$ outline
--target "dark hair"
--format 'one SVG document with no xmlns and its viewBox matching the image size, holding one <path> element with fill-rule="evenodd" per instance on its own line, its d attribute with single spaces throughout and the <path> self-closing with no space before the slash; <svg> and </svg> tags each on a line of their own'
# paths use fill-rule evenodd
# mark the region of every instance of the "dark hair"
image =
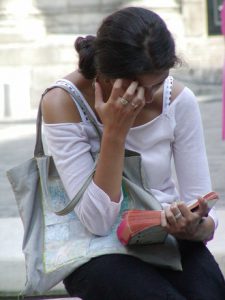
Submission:
<svg viewBox="0 0 225 300">
<path fill-rule="evenodd" d="M 105 18 L 98 30 L 96 38 L 92 40 L 92 48 L 93 52 L 87 48 L 87 55 L 85 59 L 78 50 L 80 56 L 79 67 L 86 78 L 93 78 L 98 71 L 109 78 L 134 78 L 138 75 L 146 73 L 155 73 L 161 71 L 167 70 L 175 66 L 179 61 L 175 52 L 175 45 L 174 40 L 165 23 L 156 13 L 146 9 L 138 7 L 129 7 L 117 11 Z M 88 63 L 83 63 L 87 59 Z M 93 55 L 92 59 L 90 53 Z"/>
<path fill-rule="evenodd" d="M 95 36 L 89 35 L 84 38 L 82 37 L 78 37 L 75 42 L 74 46 L 79 55 L 79 68 L 84 77 L 88 79 L 92 79 L 95 77 L 96 73 L 95 63 L 94 58 L 94 50 L 93 41 L 95 40 Z"/>
</svg>

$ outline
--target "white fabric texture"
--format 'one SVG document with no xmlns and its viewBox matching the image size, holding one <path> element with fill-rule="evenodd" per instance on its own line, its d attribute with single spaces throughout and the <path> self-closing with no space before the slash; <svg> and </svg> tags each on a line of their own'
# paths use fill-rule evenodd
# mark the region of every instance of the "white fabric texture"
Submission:
<svg viewBox="0 0 225 300">
<path fill-rule="evenodd" d="M 201 119 L 198 104 L 194 95 L 186 86 L 171 104 L 169 100 L 172 85 L 171 80 L 171 75 L 164 81 L 163 113 L 153 120 L 143 125 L 131 128 L 126 139 L 126 148 L 140 153 L 142 160 L 150 185 L 151 191 L 162 205 L 164 207 L 175 201 L 182 200 L 188 202 L 211 191 L 212 190 L 210 177 L 204 142 L 204 137 Z M 91 124 L 86 119 L 82 118 L 82 122 L 78 123 L 44 124 L 44 130 L 49 151 L 53 157 L 57 168 L 66 190 L 70 198 L 74 198 L 94 163 L 91 153 L 97 153 L 99 150 L 99 139 Z M 75 206 L 75 211 L 78 217 L 85 227 L 91 232 L 97 235 L 106 235 L 109 231 L 117 218 L 123 198 L 122 195 L 119 203 L 112 202 L 107 194 L 102 190 L 92 181 L 79 203 Z M 171 168 L 171 161 L 173 157 L 174 161 L 178 184 L 178 190 L 173 179 Z M 208 214 L 213 218 L 216 228 L 218 223 L 217 217 L 214 209 Z M 103 125 L 96 120 L 101 130 L 103 130 Z"/>
</svg>

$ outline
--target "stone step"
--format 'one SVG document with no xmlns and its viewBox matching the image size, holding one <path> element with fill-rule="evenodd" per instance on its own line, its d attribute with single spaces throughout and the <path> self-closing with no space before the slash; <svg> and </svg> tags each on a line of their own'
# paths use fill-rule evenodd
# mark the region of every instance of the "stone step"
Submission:
<svg viewBox="0 0 225 300">
<path fill-rule="evenodd" d="M 0 218 L 0 238 L 1 242 L 0 253 L 0 269 L 5 271 L 0 273 L 0 295 L 14 295 L 18 293 L 23 289 L 25 281 L 25 267 L 24 256 L 21 249 L 22 248 L 23 230 L 22 223 L 20 218 Z M 224 231 L 225 225 L 224 210 L 217 210 L 218 215 L 219 219 L 219 225 L 214 238 L 213 241 L 210 241 L 207 246 L 213 254 L 219 265 L 225 277 L 225 238 Z M 64 288 L 62 284 L 58 284 L 52 291 L 54 293 L 65 294 Z"/>
</svg>

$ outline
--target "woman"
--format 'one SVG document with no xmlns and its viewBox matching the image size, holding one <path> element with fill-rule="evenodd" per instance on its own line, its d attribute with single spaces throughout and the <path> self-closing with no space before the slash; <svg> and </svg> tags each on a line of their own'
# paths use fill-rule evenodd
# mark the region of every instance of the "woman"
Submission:
<svg viewBox="0 0 225 300">
<path fill-rule="evenodd" d="M 99 152 L 96 170 L 92 181 L 85 191 L 82 198 L 76 206 L 75 211 L 80 221 L 90 234 L 103 237 L 103 247 L 117 219 L 123 203 L 123 195 L 121 187 L 125 148 L 141 153 L 142 160 L 152 192 L 165 209 L 161 225 L 172 235 L 177 238 L 180 248 L 183 271 L 176 271 L 155 266 L 131 255 L 123 255 L 115 251 L 106 255 L 99 255 L 77 269 L 63 281 L 70 295 L 80 297 L 85 300 L 90 299 L 161 299 L 216 299 L 225 299 L 225 283 L 217 264 L 207 249 L 204 242 L 212 238 L 217 222 L 213 209 L 208 215 L 207 206 L 203 199 L 199 200 L 199 208 L 197 212 L 190 212 L 185 203 L 212 190 L 205 149 L 200 115 L 195 97 L 189 89 L 169 76 L 169 72 L 179 61 L 175 53 L 174 41 L 164 22 L 157 14 L 143 8 L 131 7 L 117 11 L 105 19 L 99 29 L 96 37 L 89 36 L 75 40 L 75 47 L 79 55 L 79 69 L 66 76 L 62 82 L 74 89 L 88 106 L 102 133 L 101 147 L 94 129 L 83 113 L 74 104 L 69 94 L 60 88 L 55 88 L 45 94 L 42 106 L 47 142 L 65 187 L 71 199 L 75 196 L 84 179 L 93 167 L 93 159 L 91 153 Z M 179 187 L 178 194 L 171 174 L 171 159 L 173 155 Z"/>
</svg>

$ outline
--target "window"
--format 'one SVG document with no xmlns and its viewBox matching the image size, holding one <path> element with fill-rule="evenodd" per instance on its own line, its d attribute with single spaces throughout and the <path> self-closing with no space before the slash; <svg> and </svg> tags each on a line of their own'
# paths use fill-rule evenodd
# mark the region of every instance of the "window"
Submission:
<svg viewBox="0 0 225 300">
<path fill-rule="evenodd" d="M 211 35 L 216 35 L 221 34 L 221 25 L 220 12 L 222 5 L 223 0 L 207 0 L 208 21 L 208 34 Z"/>
</svg>

